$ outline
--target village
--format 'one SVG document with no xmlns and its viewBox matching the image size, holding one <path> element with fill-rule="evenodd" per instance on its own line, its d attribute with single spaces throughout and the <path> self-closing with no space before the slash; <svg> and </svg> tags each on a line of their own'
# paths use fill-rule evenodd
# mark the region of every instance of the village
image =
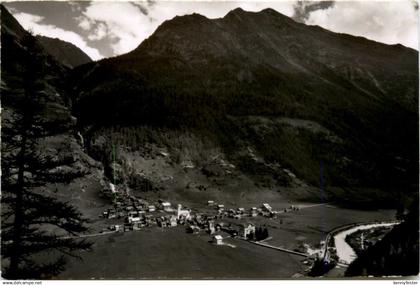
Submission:
<svg viewBox="0 0 420 285">
<path fill-rule="evenodd" d="M 263 202 L 259 207 L 228 209 L 223 205 L 211 200 L 203 202 L 203 209 L 199 212 L 194 212 L 190 209 L 178 203 L 175 208 L 169 201 L 159 199 L 154 203 L 135 197 L 124 192 L 117 192 L 114 185 L 110 182 L 110 187 L 112 199 L 112 207 L 100 214 L 101 218 L 116 221 L 107 228 L 101 231 L 113 231 L 118 232 L 137 231 L 147 227 L 158 227 L 162 228 L 184 226 L 187 233 L 195 234 L 202 233 L 207 233 L 212 239 L 214 245 L 224 245 L 223 237 L 233 237 L 253 241 L 260 241 L 269 238 L 268 228 L 263 225 L 257 225 L 250 220 L 258 216 L 273 220 L 277 219 L 282 225 L 282 219 L 280 214 L 295 211 L 300 211 L 299 207 L 292 205 L 279 211 L 275 211 L 268 203 Z"/>
<path fill-rule="evenodd" d="M 328 276 L 341 276 L 348 266 L 337 248 L 336 234 L 349 228 L 378 220 L 387 220 L 391 213 L 385 212 L 364 212 L 342 209 L 328 203 L 307 203 L 282 199 L 275 200 L 263 195 L 257 195 L 251 199 L 233 200 L 226 196 L 206 195 L 193 200 L 175 195 L 167 195 L 159 193 L 140 193 L 128 190 L 123 184 L 116 185 L 108 181 L 101 188 L 105 197 L 103 206 L 93 209 L 92 214 L 96 216 L 92 221 L 90 233 L 73 238 L 86 238 L 95 243 L 95 254 L 84 253 L 83 257 L 87 261 L 82 264 L 74 263 L 67 273 L 81 272 L 79 276 L 90 276 L 91 272 L 97 270 L 94 264 L 100 264 L 103 259 L 114 258 L 134 260 L 124 272 L 112 266 L 96 271 L 95 275 L 103 278 L 116 275 L 122 278 L 136 276 L 147 277 L 164 276 L 168 278 L 175 276 L 189 276 L 192 267 L 197 276 L 211 277 L 228 275 L 233 278 L 239 275 L 253 277 L 254 273 L 243 268 L 256 268 L 260 274 L 269 277 L 279 274 L 293 278 L 312 276 L 324 276 L 328 270 Z M 333 217 L 333 223 L 323 226 L 321 221 L 325 217 Z M 171 264 L 169 272 L 162 264 Z M 260 260 L 270 260 L 261 264 Z M 229 262 L 229 267 L 222 266 Z"/>
<path fill-rule="evenodd" d="M 225 206 L 222 201 L 206 200 L 193 208 L 177 203 L 173 203 L 168 199 L 159 198 L 153 199 L 143 199 L 130 194 L 122 189 L 118 191 L 113 183 L 109 183 L 109 187 L 105 188 L 104 193 L 112 202 L 108 209 L 104 210 L 99 216 L 106 228 L 102 228 L 101 234 L 107 234 L 118 233 L 122 234 L 128 232 L 144 231 L 148 232 L 154 228 L 169 233 L 173 232 L 171 228 L 178 232 L 183 232 L 188 235 L 197 235 L 199 239 L 215 246 L 237 248 L 238 243 L 242 241 L 253 247 L 264 247 L 274 251 L 278 251 L 295 256 L 301 265 L 301 271 L 292 277 L 324 275 L 324 273 L 337 265 L 338 273 L 349 264 L 339 259 L 334 241 L 336 233 L 355 225 L 349 225 L 339 226 L 319 241 L 319 245 L 314 247 L 304 242 L 296 241 L 293 246 L 278 241 L 283 239 L 279 234 L 285 223 L 290 224 L 290 218 L 301 216 L 298 212 L 303 209 L 320 206 L 326 206 L 326 204 L 296 205 L 285 203 L 276 210 L 266 201 L 260 201 L 258 205 L 242 207 L 237 204 L 235 208 Z"/>
</svg>

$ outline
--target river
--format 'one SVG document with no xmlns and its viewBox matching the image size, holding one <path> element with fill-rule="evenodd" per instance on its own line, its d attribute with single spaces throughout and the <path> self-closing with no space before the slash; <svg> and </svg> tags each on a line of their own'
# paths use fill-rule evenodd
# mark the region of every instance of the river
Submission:
<svg viewBox="0 0 420 285">
<path fill-rule="evenodd" d="M 359 230 L 364 230 L 379 227 L 385 227 L 394 226 L 400 222 L 393 222 L 391 223 L 380 223 L 356 226 L 347 230 L 340 232 L 334 236 L 334 240 L 338 258 L 339 258 L 339 262 L 350 264 L 357 256 L 353 249 L 345 240 L 346 236 L 351 234 Z"/>
</svg>

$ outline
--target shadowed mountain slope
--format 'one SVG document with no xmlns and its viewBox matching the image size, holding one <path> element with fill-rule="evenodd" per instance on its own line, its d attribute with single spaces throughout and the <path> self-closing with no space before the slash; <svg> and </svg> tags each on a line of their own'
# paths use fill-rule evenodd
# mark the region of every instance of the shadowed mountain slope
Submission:
<svg viewBox="0 0 420 285">
<path fill-rule="evenodd" d="M 219 19 L 211 19 L 195 14 L 175 18 L 165 22 L 137 48 L 128 54 L 82 66 L 74 71 L 73 78 L 76 89 L 73 99 L 75 106 L 74 111 L 83 126 L 124 125 L 148 125 L 173 128 L 188 128 L 207 132 L 225 147 L 226 152 L 235 157 L 235 150 L 251 144 L 267 161 L 278 162 L 292 170 L 311 185 L 319 185 L 320 164 L 324 163 L 327 187 L 357 187 L 358 191 L 344 190 L 351 195 L 361 194 L 369 188 L 379 188 L 391 191 L 416 187 L 418 171 L 417 159 L 418 155 L 417 139 L 418 135 L 417 109 L 418 79 L 418 52 L 400 45 L 387 45 L 359 37 L 334 33 L 318 27 L 301 24 L 269 8 L 257 13 L 236 9 Z M 327 132 L 319 132 L 301 121 L 320 126 Z"/>
<path fill-rule="evenodd" d="M 35 36 L 47 52 L 53 56 L 58 61 L 62 64 L 71 68 L 87 63 L 92 61 L 89 56 L 80 49 L 71 43 L 61 40 L 57 38 L 51 38 L 43 36 Z"/>
</svg>

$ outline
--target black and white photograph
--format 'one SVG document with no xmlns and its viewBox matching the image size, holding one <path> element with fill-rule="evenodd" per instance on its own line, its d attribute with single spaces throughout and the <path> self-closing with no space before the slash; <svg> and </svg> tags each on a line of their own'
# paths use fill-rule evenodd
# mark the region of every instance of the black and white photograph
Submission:
<svg viewBox="0 0 420 285">
<path fill-rule="evenodd" d="M 394 284 L 418 284 L 419 272 L 419 5 L 415 0 L 318 1 L 295 0 L 279 1 L 239 0 L 105 1 L 1 1 L 1 283 L 17 285 L 26 280 L 41 281 L 96 281 L 210 280 L 214 283 L 236 280 L 276 280 L 280 282 L 334 280 L 378 280 Z"/>
</svg>

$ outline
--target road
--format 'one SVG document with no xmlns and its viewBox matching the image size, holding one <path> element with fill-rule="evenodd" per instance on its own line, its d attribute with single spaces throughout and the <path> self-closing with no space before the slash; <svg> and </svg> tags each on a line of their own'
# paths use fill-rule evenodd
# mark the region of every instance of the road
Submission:
<svg viewBox="0 0 420 285">
<path fill-rule="evenodd" d="M 270 245 L 268 244 L 256 241 L 257 242 L 249 241 L 250 243 L 265 247 L 273 249 L 284 252 L 291 254 L 297 255 L 300 256 L 307 257 L 310 255 L 303 253 L 294 251 L 279 247 Z"/>
<path fill-rule="evenodd" d="M 93 237 L 106 235 L 116 233 L 121 232 L 123 231 L 107 231 L 105 232 L 89 234 L 82 235 L 72 236 L 61 237 L 61 239 L 75 239 L 82 238 Z"/>
<path fill-rule="evenodd" d="M 303 253 L 294 251 L 279 247 L 267 244 L 261 241 L 253 241 L 247 240 L 244 238 L 239 238 L 240 240 L 248 242 L 256 245 L 273 249 L 291 254 L 297 255 L 300 256 L 307 257 L 310 255 Z M 266 239 L 264 240 L 268 240 L 272 238 L 270 237 Z"/>
<path fill-rule="evenodd" d="M 300 210 L 303 209 L 314 207 L 317 207 L 330 204 L 331 203 L 321 203 L 319 204 L 314 204 L 304 205 L 306 204 L 302 205 L 297 205 L 297 206 Z"/>
</svg>

